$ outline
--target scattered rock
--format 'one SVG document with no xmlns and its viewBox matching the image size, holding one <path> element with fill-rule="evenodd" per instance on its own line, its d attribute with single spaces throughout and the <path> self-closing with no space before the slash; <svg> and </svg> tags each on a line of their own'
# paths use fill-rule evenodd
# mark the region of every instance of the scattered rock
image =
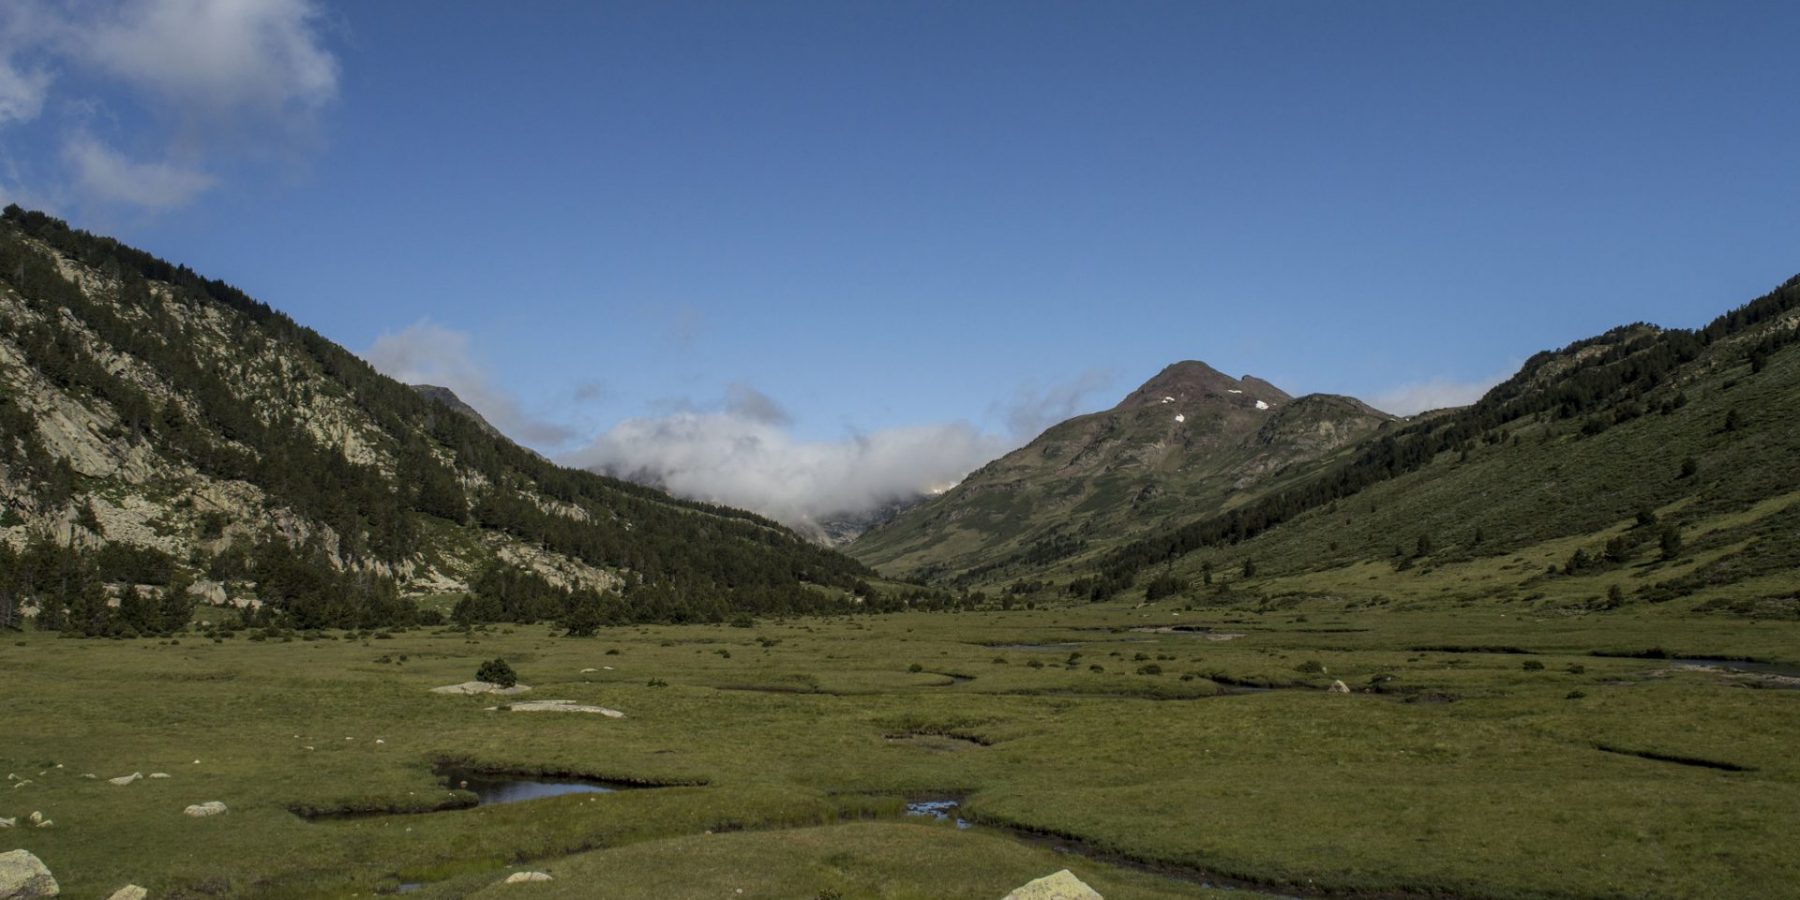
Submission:
<svg viewBox="0 0 1800 900">
<path fill-rule="evenodd" d="M 45 818 L 35 823 L 35 827 L 41 829 L 54 827 L 54 823 L 52 819 Z"/>
<path fill-rule="evenodd" d="M 142 772 L 135 772 L 130 775 L 117 777 L 108 779 L 108 783 L 119 786 L 124 786 L 129 785 L 143 778 Z"/>
<path fill-rule="evenodd" d="M 511 711 L 523 711 L 528 712 L 541 711 L 598 714 L 613 718 L 621 718 L 625 715 L 620 711 L 604 707 L 578 704 L 571 700 L 538 700 L 510 704 Z"/>
<path fill-rule="evenodd" d="M 581 674 L 593 673 L 598 671 L 598 669 L 590 667 L 580 669 Z"/>
<path fill-rule="evenodd" d="M 59 896 L 60 889 L 51 872 L 35 855 L 22 849 L 0 854 L 0 900 L 31 900 Z"/>
<path fill-rule="evenodd" d="M 1065 869 L 1051 875 L 1032 881 L 1008 894 L 1003 900 L 1103 900 L 1103 896 Z"/>
<path fill-rule="evenodd" d="M 1329 693 L 1344 694 L 1351 693 L 1350 688 L 1341 680 L 1335 680 L 1328 689 Z"/>
<path fill-rule="evenodd" d="M 84 779 L 93 780 L 97 780 L 98 776 L 93 773 L 83 773 L 80 777 Z"/>
<path fill-rule="evenodd" d="M 0 818 L 0 828 L 12 828 L 17 826 L 17 817 L 12 817 L 8 818 Z"/>
<path fill-rule="evenodd" d="M 226 805 L 220 801 L 210 801 L 205 803 L 187 806 L 184 810 L 184 814 L 191 817 L 206 817 L 228 812 Z"/>
<path fill-rule="evenodd" d="M 458 684 L 439 687 L 430 689 L 432 693 L 465 695 L 486 694 L 513 695 L 527 692 L 532 689 L 527 685 L 519 684 L 509 687 L 504 687 L 490 682 L 478 681 L 471 681 Z"/>
<path fill-rule="evenodd" d="M 151 779 L 167 779 L 172 777 L 170 774 L 162 772 L 155 772 L 147 776 Z"/>
<path fill-rule="evenodd" d="M 34 811 L 29 815 L 28 820 L 35 826 L 40 825 L 46 820 L 41 811 Z"/>
<path fill-rule="evenodd" d="M 148 893 L 147 889 L 137 885 L 131 884 L 119 889 L 109 896 L 106 900 L 146 900 Z"/>
<path fill-rule="evenodd" d="M 528 872 L 517 872 L 510 875 L 505 879 L 504 884 L 515 884 L 533 882 L 545 882 L 553 880 L 552 876 L 547 873 L 539 871 L 532 871 Z"/>
</svg>

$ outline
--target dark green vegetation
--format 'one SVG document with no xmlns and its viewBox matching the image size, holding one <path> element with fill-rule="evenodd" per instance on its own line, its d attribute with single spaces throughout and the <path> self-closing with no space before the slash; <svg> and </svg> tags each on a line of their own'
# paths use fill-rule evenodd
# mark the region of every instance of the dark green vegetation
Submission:
<svg viewBox="0 0 1800 900">
<path fill-rule="evenodd" d="M 0 584 L 0 628 L 16 622 L 20 605 L 43 609 L 40 625 L 97 634 L 166 632 L 157 618 L 115 615 L 95 599 L 136 589 L 156 598 L 195 589 L 209 600 L 258 601 L 245 624 L 303 628 L 393 625 L 418 621 L 417 596 L 467 597 L 460 611 L 477 620 L 719 621 L 739 613 L 790 613 L 844 608 L 867 569 L 750 513 L 673 499 L 655 490 L 551 464 L 466 415 L 374 371 L 364 361 L 230 286 L 34 212 L 9 207 L 0 223 L 0 535 L 32 562 Z"/>
<path fill-rule="evenodd" d="M 995 897 L 1065 865 L 1111 898 L 1203 896 L 1193 884 L 1052 853 L 1024 837 L 1052 833 L 1085 851 L 1187 877 L 1226 877 L 1283 893 L 1412 897 L 1797 897 L 1800 869 L 1790 838 L 1800 826 L 1800 692 L 1798 679 L 1640 655 L 1752 657 L 1800 670 L 1800 623 L 1689 616 L 1675 608 L 1576 615 L 1515 604 L 1411 614 L 1316 598 L 1270 610 L 1192 611 L 1179 604 L 773 621 L 749 629 L 704 625 L 615 628 L 581 641 L 542 627 L 346 635 L 259 644 L 239 639 L 64 641 L 30 631 L 0 645 L 9 701 L 0 712 L 0 772 L 33 783 L 0 789 L 0 818 L 44 811 L 56 827 L 2 832 L 47 861 L 72 896 L 101 896 L 130 881 L 163 896 L 341 897 L 421 881 L 427 898 L 476 895 L 516 870 L 547 870 L 559 880 L 533 889 L 550 896 L 669 897 Z M 472 808 L 434 773 L 447 760 L 466 770 L 545 774 L 672 786 Z M 498 655 L 533 692 L 508 698 L 432 695 Z M 901 815 L 904 800 L 960 796 L 971 831 Z M 625 718 L 507 709 L 528 699 L 566 699 L 623 710 Z M 309 820 L 294 813 L 437 809 L 442 812 Z M 183 807 L 216 799 L 231 811 L 209 820 L 183 817 Z M 103 779 L 137 771 L 173 775 L 115 787 Z"/>
</svg>

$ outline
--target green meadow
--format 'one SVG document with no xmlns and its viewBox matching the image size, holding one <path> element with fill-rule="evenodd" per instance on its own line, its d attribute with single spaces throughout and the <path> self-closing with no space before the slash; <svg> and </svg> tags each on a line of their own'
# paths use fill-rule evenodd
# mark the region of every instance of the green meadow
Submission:
<svg viewBox="0 0 1800 900">
<path fill-rule="evenodd" d="M 1505 603 L 1414 611 L 1294 598 L 1200 609 L 1187 602 L 758 622 L 753 626 L 632 627 L 569 639 L 541 626 L 211 639 L 73 640 L 30 631 L 0 640 L 6 694 L 0 713 L 0 818 L 19 817 L 0 843 L 38 854 L 72 897 L 102 897 L 130 882 L 158 897 L 368 897 L 406 886 L 418 896 L 850 898 L 1000 897 L 1023 882 L 1067 867 L 1108 897 L 1211 897 L 1211 884 L 1290 895 L 1506 897 L 1800 897 L 1800 761 L 1800 679 L 1675 662 L 1674 657 L 1740 657 L 1800 668 L 1800 625 L 1633 608 L 1603 613 Z M 647 787 L 479 807 L 433 770 L 444 763 L 478 771 L 578 775 Z M 503 657 L 533 690 L 516 698 L 433 694 Z M 954 797 L 972 828 L 903 814 L 907 800 Z M 621 710 L 625 717 L 509 710 L 510 701 L 563 699 Z M 547 871 L 550 883 L 498 885 L 516 871 Z M 229 813 L 192 819 L 182 809 L 216 799 Z M 169 775 L 115 787 L 105 779 L 137 773 Z M 55 825 L 29 828 L 35 810 Z"/>
</svg>

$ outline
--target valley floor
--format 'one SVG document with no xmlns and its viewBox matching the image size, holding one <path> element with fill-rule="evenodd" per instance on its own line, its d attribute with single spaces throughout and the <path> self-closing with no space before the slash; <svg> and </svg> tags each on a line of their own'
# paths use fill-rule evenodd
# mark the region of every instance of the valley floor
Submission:
<svg viewBox="0 0 1800 900">
<path fill-rule="evenodd" d="M 1578 615 L 1475 604 L 1429 612 L 1355 609 L 1319 600 L 1263 611 L 1161 605 L 761 622 L 754 627 L 640 627 L 569 640 L 538 626 L 303 639 L 62 640 L 32 631 L 0 639 L 6 698 L 0 708 L 0 818 L 20 817 L 0 841 L 42 857 L 71 897 L 104 896 L 128 882 L 148 886 L 152 897 L 370 895 L 406 887 L 421 896 L 997 898 L 1030 879 L 1067 867 L 1110 898 L 1211 896 L 1211 885 L 1306 897 L 1800 897 L 1800 758 L 1800 623 L 1622 611 Z M 666 786 L 426 812 L 469 802 L 433 773 L 445 760 L 480 771 L 577 775 Z M 519 697 L 434 695 L 500 656 L 534 689 Z M 918 798 L 957 799 L 971 829 L 902 814 Z M 563 699 L 620 710 L 625 717 L 509 710 L 511 701 Z M 183 816 L 187 805 L 218 800 L 230 811 L 207 819 Z M 531 869 L 555 881 L 497 887 L 510 873 Z M 417 812 L 308 820 L 294 812 Z M 116 787 L 106 778 L 167 773 Z M 1751 670 L 1710 657 L 1767 661 Z M 56 824 L 28 828 L 34 810 Z"/>
</svg>

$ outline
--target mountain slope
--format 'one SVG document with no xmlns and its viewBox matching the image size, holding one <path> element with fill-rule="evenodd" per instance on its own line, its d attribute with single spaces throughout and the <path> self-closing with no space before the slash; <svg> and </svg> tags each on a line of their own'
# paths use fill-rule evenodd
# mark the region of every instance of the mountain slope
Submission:
<svg viewBox="0 0 1800 900">
<path fill-rule="evenodd" d="M 1606 602 L 1684 595 L 1702 586 L 1750 585 L 1785 569 L 1790 583 L 1773 586 L 1778 607 L 1793 607 L 1791 574 L 1800 564 L 1800 437 L 1800 277 L 1696 331 L 1629 326 L 1534 357 L 1514 376 L 1472 406 L 1408 424 L 1365 442 L 1351 457 L 1315 477 L 1229 511 L 1196 519 L 1074 564 L 1094 571 L 1076 593 L 1104 597 L 1156 579 L 1160 591 L 1200 591 L 1208 572 L 1237 574 L 1247 560 L 1258 579 L 1305 576 L 1304 583 L 1348 590 L 1372 580 L 1392 589 L 1391 572 L 1460 571 L 1468 583 L 1434 585 L 1447 596 L 1464 596 L 1477 584 L 1491 596 L 1540 594 L 1547 579 L 1630 570 L 1631 580 Z M 1761 601 L 1750 595 L 1720 596 L 1746 610 Z"/>
<path fill-rule="evenodd" d="M 886 571 L 928 577 L 1001 575 L 1112 543 L 1200 513 L 1223 509 L 1298 478 L 1347 446 L 1387 425 L 1393 419 L 1351 398 L 1323 395 L 1295 398 L 1257 378 L 1233 379 L 1198 361 L 1170 365 L 1109 410 L 1073 418 L 1050 428 L 1029 444 L 978 470 L 953 489 L 863 534 L 846 551 Z"/>
<path fill-rule="evenodd" d="M 76 609 L 112 628 L 105 599 L 174 590 L 251 605 L 260 618 L 302 625 L 361 624 L 411 616 L 402 595 L 467 594 L 466 618 L 552 618 L 584 606 L 587 619 L 716 619 L 736 612 L 818 608 L 839 602 L 868 570 L 751 513 L 672 499 L 655 490 L 555 465 L 499 436 L 482 422 L 379 374 L 352 354 L 229 286 L 39 214 L 8 207 L 0 224 L 0 548 L 0 627 L 15 621 L 19 606 L 47 614 L 40 623 L 58 625 Z"/>
</svg>

